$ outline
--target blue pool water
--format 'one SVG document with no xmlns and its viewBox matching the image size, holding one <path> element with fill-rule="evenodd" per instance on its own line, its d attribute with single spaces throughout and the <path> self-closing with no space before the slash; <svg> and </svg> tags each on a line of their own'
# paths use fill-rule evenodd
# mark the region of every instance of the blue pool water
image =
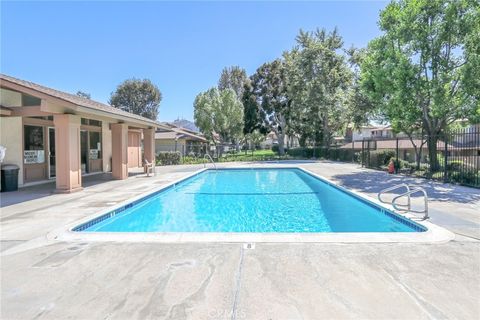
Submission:
<svg viewBox="0 0 480 320">
<path fill-rule="evenodd" d="M 293 232 L 415 232 L 424 231 L 422 226 L 400 217 L 345 192 L 299 169 L 226 169 L 224 170 L 208 170 L 119 210 L 77 227 L 75 231 L 102 232 L 257 232 L 261 233 L 278 232 L 282 233 Z"/>
</svg>

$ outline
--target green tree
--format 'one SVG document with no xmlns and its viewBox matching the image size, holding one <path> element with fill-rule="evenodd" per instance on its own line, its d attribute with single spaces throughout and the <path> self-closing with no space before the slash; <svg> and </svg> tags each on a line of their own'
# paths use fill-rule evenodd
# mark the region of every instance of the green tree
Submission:
<svg viewBox="0 0 480 320">
<path fill-rule="evenodd" d="M 348 120 L 348 92 L 352 77 L 352 73 L 347 63 L 347 59 L 342 51 L 343 47 L 343 41 L 336 28 L 331 33 L 323 29 L 312 32 L 305 32 L 301 30 L 296 39 L 298 45 L 290 52 L 286 52 L 284 56 L 288 67 L 288 93 L 292 101 L 292 125 L 300 136 L 300 140 L 311 139 L 316 143 L 321 141 L 323 146 L 329 147 L 333 134 L 342 128 Z"/>
<path fill-rule="evenodd" d="M 76 95 L 83 98 L 90 99 L 91 99 L 91 95 L 90 94 L 79 90 L 80 91 L 77 91 Z"/>
<path fill-rule="evenodd" d="M 232 89 L 234 90 L 238 99 L 242 99 L 245 84 L 250 81 L 247 76 L 246 71 L 238 66 L 231 66 L 222 70 L 218 84 L 218 90 Z"/>
<path fill-rule="evenodd" d="M 252 85 L 252 81 L 247 81 L 244 86 L 244 90 L 242 98 L 242 102 L 244 109 L 244 126 L 243 133 L 246 135 L 251 133 L 256 130 L 263 134 L 267 134 L 266 129 L 262 124 L 262 120 L 259 113 L 259 105 Z"/>
<path fill-rule="evenodd" d="M 364 91 L 361 86 L 361 64 L 366 56 L 366 49 L 360 49 L 352 47 L 347 50 L 348 62 L 352 71 L 352 82 L 347 93 L 348 95 L 348 124 L 353 124 L 354 128 L 359 128 L 360 126 L 368 124 L 372 118 L 380 118 L 376 120 L 383 120 L 376 111 L 375 105 L 373 102 Z"/>
<path fill-rule="evenodd" d="M 127 79 L 117 87 L 116 91 L 112 93 L 109 103 L 113 106 L 122 110 L 142 116 L 153 120 L 157 119 L 160 103 L 163 96 L 157 86 L 147 79 L 140 80 L 140 79 Z"/>
<path fill-rule="evenodd" d="M 256 98 L 260 117 L 263 126 L 269 130 L 274 132 L 278 138 L 279 154 L 283 156 L 285 152 L 284 147 L 285 136 L 287 131 L 287 123 L 289 115 L 290 101 L 287 94 L 286 71 L 284 62 L 278 58 L 272 62 L 263 64 L 252 77 L 252 84 L 253 92 Z"/>
<path fill-rule="evenodd" d="M 237 98 L 233 89 L 218 90 L 217 88 L 211 88 L 205 92 L 201 93 L 195 98 L 194 105 L 194 118 L 195 124 L 210 141 L 216 143 L 215 136 L 217 133 L 221 144 L 241 137 L 243 129 L 243 107 L 241 103 Z"/>
<path fill-rule="evenodd" d="M 399 0 L 391 2 L 381 13 L 379 25 L 384 34 L 369 43 L 367 56 L 362 64 L 362 86 L 393 126 L 404 131 L 409 127 L 420 128 L 426 133 L 430 165 L 432 172 L 440 169 L 437 157 L 437 141 L 451 123 L 458 119 L 474 115 L 479 103 L 478 91 L 480 63 L 478 45 L 480 40 L 479 13 L 479 2 L 472 0 Z"/>
</svg>

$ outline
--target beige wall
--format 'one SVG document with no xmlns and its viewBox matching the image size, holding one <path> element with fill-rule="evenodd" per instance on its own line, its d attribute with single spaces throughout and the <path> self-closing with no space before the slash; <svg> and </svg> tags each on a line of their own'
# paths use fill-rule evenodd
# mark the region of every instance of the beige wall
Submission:
<svg viewBox="0 0 480 320">
<path fill-rule="evenodd" d="M 23 185 L 23 163 L 22 146 L 23 144 L 22 139 L 23 135 L 22 124 L 22 117 L 0 117 L 0 145 L 1 145 L 7 148 L 5 158 L 2 164 L 14 164 L 18 165 L 20 169 L 19 174 L 19 185 Z"/>
<path fill-rule="evenodd" d="M 110 123 L 106 121 L 102 121 L 102 145 L 103 167 L 102 165 L 104 173 L 105 172 L 110 172 L 111 170 L 112 145 L 112 134 L 110 128 Z"/>
</svg>

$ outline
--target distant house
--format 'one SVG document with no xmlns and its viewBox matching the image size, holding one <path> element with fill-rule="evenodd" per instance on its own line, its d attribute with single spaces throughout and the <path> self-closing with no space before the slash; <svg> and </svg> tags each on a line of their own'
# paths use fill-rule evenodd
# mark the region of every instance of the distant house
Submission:
<svg viewBox="0 0 480 320">
<path fill-rule="evenodd" d="M 394 136 L 391 125 L 366 125 L 368 126 L 363 126 L 358 129 L 348 128 L 347 130 L 346 141 L 360 141 L 364 139 L 379 139 L 383 138 L 384 139 L 393 138 Z"/>
<path fill-rule="evenodd" d="M 196 154 L 204 152 L 207 144 L 207 139 L 198 133 L 194 133 L 186 129 L 175 127 L 171 124 L 167 124 L 170 128 L 170 130 L 164 129 L 157 130 L 155 134 L 155 151 L 157 154 L 162 151 L 176 151 L 180 152 L 184 156 L 192 153 Z"/>
<path fill-rule="evenodd" d="M 263 149 L 268 149 L 272 148 L 272 146 L 277 145 L 278 145 L 278 139 L 276 133 L 272 131 L 266 135 L 265 139 L 261 144 L 260 142 L 260 147 Z M 299 142 L 297 137 L 293 135 L 285 135 L 284 143 L 284 147 L 287 148 L 299 147 Z"/>
<path fill-rule="evenodd" d="M 273 145 L 278 145 L 278 139 L 276 135 L 273 131 L 271 131 L 265 136 L 265 140 L 264 141 L 260 143 L 261 148 L 264 149 L 268 149 L 272 148 Z"/>
<path fill-rule="evenodd" d="M 422 146 L 422 160 L 424 160 L 428 154 L 427 149 L 427 144 L 425 143 L 422 145 L 422 141 L 418 139 L 414 139 L 413 142 L 408 139 L 399 139 L 398 142 L 399 157 L 404 160 L 410 161 L 411 162 L 415 161 L 416 156 L 415 149 L 415 145 L 418 149 Z M 397 145 L 397 139 L 390 139 L 388 140 L 383 140 L 365 141 L 363 144 L 362 141 L 354 141 L 346 144 L 340 147 L 342 149 L 353 149 L 357 151 L 362 151 L 362 146 L 371 150 L 389 150 L 396 151 Z M 444 146 L 444 141 L 437 141 L 437 147 L 440 151 Z"/>
<path fill-rule="evenodd" d="M 352 141 L 344 144 L 339 148 L 344 149 L 348 149 L 360 151 L 364 148 L 371 150 L 391 150 L 396 152 L 397 146 L 397 139 L 398 137 L 398 149 L 400 158 L 411 162 L 415 161 L 416 156 L 415 147 L 419 148 L 422 147 L 421 157 L 421 161 L 427 161 L 428 153 L 428 147 L 426 142 L 419 139 L 409 140 L 405 134 L 393 134 L 390 126 L 365 126 L 355 131 L 350 127 L 347 131 L 345 141 Z M 480 124 L 470 125 L 465 128 L 458 131 L 453 130 L 446 144 L 444 139 L 437 140 L 437 151 L 439 155 L 444 156 L 446 155 L 450 161 L 455 160 L 462 161 L 466 164 L 480 166 Z"/>
</svg>

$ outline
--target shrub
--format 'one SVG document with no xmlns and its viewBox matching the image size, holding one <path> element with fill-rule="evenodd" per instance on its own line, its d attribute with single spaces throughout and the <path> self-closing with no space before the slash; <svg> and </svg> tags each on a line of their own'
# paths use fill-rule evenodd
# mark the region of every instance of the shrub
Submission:
<svg viewBox="0 0 480 320">
<path fill-rule="evenodd" d="M 158 165 L 164 165 L 162 166 L 169 165 L 176 165 L 180 164 L 181 160 L 181 156 L 180 152 L 168 151 L 162 151 L 157 154 L 156 161 Z"/>
<path fill-rule="evenodd" d="M 468 163 L 466 163 L 461 160 L 450 160 L 449 162 L 448 160 L 447 169 L 449 171 L 475 171 L 476 168 L 474 164 Z"/>
<path fill-rule="evenodd" d="M 390 162 L 390 160 L 393 160 L 394 164 L 396 170 L 405 169 L 409 169 L 413 170 L 413 169 L 415 165 L 414 163 L 412 168 L 412 163 L 410 163 L 407 161 L 400 159 L 397 160 L 396 157 L 391 157 L 389 161 L 387 162 Z"/>
<path fill-rule="evenodd" d="M 475 185 L 477 184 L 477 180 L 480 179 L 480 171 L 455 171 L 449 173 L 449 177 L 452 182 L 456 182 L 462 184 L 471 185 Z"/>
<path fill-rule="evenodd" d="M 299 158 L 312 158 L 313 156 L 313 149 L 309 148 L 301 147 L 297 147 L 299 148 L 290 148 L 287 152 L 288 155 L 292 157 Z"/>
<path fill-rule="evenodd" d="M 201 157 L 196 157 L 184 156 L 183 159 L 182 163 L 185 164 L 200 164 L 205 163 L 205 159 Z"/>
<path fill-rule="evenodd" d="M 366 155 L 366 161 L 368 162 L 368 166 L 371 167 L 380 168 L 383 166 L 388 166 L 390 159 L 395 157 L 395 151 L 391 150 L 372 150 L 374 151 L 370 151 L 370 155 L 368 160 L 368 155 Z"/>
<path fill-rule="evenodd" d="M 427 177 L 427 172 L 422 170 L 416 170 L 418 171 L 414 171 L 413 174 L 414 176 L 421 177 Z"/>
<path fill-rule="evenodd" d="M 279 150 L 279 149 L 278 145 L 272 145 L 271 150 L 276 153 L 278 154 Z"/>
</svg>

